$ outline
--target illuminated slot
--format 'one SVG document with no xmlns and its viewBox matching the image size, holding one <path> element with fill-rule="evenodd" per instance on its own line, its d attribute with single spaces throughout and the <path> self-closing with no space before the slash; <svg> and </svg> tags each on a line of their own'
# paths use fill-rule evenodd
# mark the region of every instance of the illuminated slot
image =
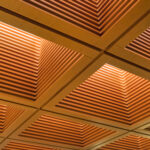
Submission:
<svg viewBox="0 0 150 150">
<path fill-rule="evenodd" d="M 82 147 L 87 146 L 92 143 L 104 138 L 116 132 L 117 131 L 109 130 L 111 129 L 100 128 L 94 125 L 85 124 L 71 121 L 64 119 L 54 117 L 47 115 L 43 114 L 45 115 L 41 115 L 37 120 L 32 123 L 25 129 L 19 134 L 19 136 L 38 140 L 42 140 L 45 141 L 58 143 L 65 144 L 73 146 Z"/>
<path fill-rule="evenodd" d="M 117 149 L 115 150 L 119 149 L 126 150 L 124 149 L 137 150 L 146 150 L 150 149 L 150 140 L 149 138 L 145 138 L 140 136 L 131 135 L 126 137 L 111 143 L 106 145 L 102 147 L 97 149 L 98 150 L 104 150 L 113 149 Z"/>
<path fill-rule="evenodd" d="M 67 21 L 83 28 L 101 36 L 103 34 L 117 22 L 119 21 L 121 17 L 125 15 L 139 0 L 113 0 L 115 1 L 109 0 L 96 0 L 98 1 L 91 0 L 87 0 L 83 1 L 79 0 L 68 0 L 70 1 L 62 0 L 57 1 L 53 0 L 48 0 L 50 1 L 44 0 L 40 1 L 34 0 L 21 0 L 35 7 L 48 13 L 56 16 Z"/>
<path fill-rule="evenodd" d="M 17 96 L 23 97 L 30 100 L 35 100 L 39 98 L 43 94 L 45 90 L 49 87 L 67 71 L 82 58 L 83 55 L 79 53 L 59 45 L 36 36 L 1 22 L 0 23 L 1 31 L 1 36 L 0 41 L 1 39 L 0 58 L 1 62 L 0 71 L 0 87 L 1 87 L 0 91 Z"/>
<path fill-rule="evenodd" d="M 126 50 L 128 50 L 135 53 L 136 54 L 137 54 L 144 57 L 144 58 L 149 59 L 150 59 L 150 27 L 148 28 L 142 33 L 134 40 L 129 43 L 126 47 Z"/>
<path fill-rule="evenodd" d="M 138 76 L 116 67 L 109 64 L 106 64 L 103 66 L 93 74 L 86 80 L 64 98 L 55 105 L 63 110 L 61 111 L 65 110 L 76 113 L 83 114 L 90 117 L 90 116 L 97 117 L 97 119 L 104 119 L 121 123 L 128 125 L 134 124 L 150 116 L 150 103 L 149 99 L 150 95 L 150 82 L 147 80 Z"/>
</svg>

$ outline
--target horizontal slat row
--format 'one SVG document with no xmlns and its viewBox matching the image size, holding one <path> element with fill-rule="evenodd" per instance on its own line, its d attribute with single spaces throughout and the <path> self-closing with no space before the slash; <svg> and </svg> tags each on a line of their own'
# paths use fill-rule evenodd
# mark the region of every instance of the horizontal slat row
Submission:
<svg viewBox="0 0 150 150">
<path fill-rule="evenodd" d="M 59 148 L 49 148 L 42 146 L 37 145 L 39 146 L 37 146 L 33 144 L 29 144 L 20 142 L 14 142 L 13 141 L 9 142 L 6 146 L 3 146 L 5 147 L 1 149 L 4 150 L 62 150 Z"/>
<path fill-rule="evenodd" d="M 41 1 L 35 0 L 23 0 L 23 1 L 28 3 L 33 6 L 43 10 L 48 13 L 52 14 L 65 20 L 81 27 L 95 33 L 96 34 L 101 35 L 103 34 L 114 24 L 124 15 L 129 11 L 129 9 L 133 7 L 138 1 L 139 0 L 113 0 L 115 1 L 109 0 L 100 0 L 96 2 L 97 1 L 88 0 L 84 1 L 78 0 L 57 0 L 59 1 L 52 0 L 46 1 L 48 0 L 39 0 Z"/>
<path fill-rule="evenodd" d="M 98 117 L 130 125 L 138 122 L 144 119 L 150 115 L 150 83 L 149 81 L 128 72 L 115 67 L 108 64 L 106 64 L 98 70 L 68 95 L 55 106 L 72 111 Z"/>
<path fill-rule="evenodd" d="M 0 87 L 2 92 L 15 95 L 16 96 L 23 97 L 30 100 L 36 100 L 44 93 L 46 89 L 50 86 L 57 80 L 76 63 L 81 59 L 83 55 L 70 49 L 64 47 L 49 41 L 40 38 L 18 29 L 4 23 L 0 21 L 0 26 L 2 29 L 0 40 L 1 40 L 0 55 L 1 66 L 0 67 Z"/>
<path fill-rule="evenodd" d="M 96 12 L 97 13 L 93 6 L 94 5 L 92 2 L 88 1 L 87 2 L 79 0 L 73 1 L 75 0 L 67 1 L 63 0 L 59 1 L 51 0 L 50 1 L 44 0 L 40 1 L 34 0 L 22 0 L 34 6 L 43 10 L 48 13 L 52 14 L 63 19 L 81 27 L 89 30 L 95 33 L 99 32 L 98 31 L 97 20 Z"/>
<path fill-rule="evenodd" d="M 35 99 L 36 97 L 37 78 L 38 76 L 38 62 L 40 54 L 40 38 L 38 38 L 30 34 L 8 25 L 1 22 L 0 21 L 0 26 L 2 31 L 1 34 L 1 44 L 0 53 L 1 51 L 0 57 L 1 61 L 1 65 L 0 70 L 1 68 L 1 74 L 0 76 L 1 80 L 1 84 L 0 82 L 2 92 L 6 92 L 12 94 L 22 96 L 31 99 Z"/>
<path fill-rule="evenodd" d="M 150 27 L 148 28 L 142 33 L 134 40 L 129 43 L 126 47 L 126 49 L 131 51 L 142 56 L 147 59 L 150 59 Z"/>
<path fill-rule="evenodd" d="M 134 5 L 140 0 L 112 0 L 114 1 L 110 0 L 100 0 L 100 2 L 98 3 L 100 3 L 97 14 L 98 16 L 98 20 L 99 34 L 101 35 L 105 33 L 109 28 L 117 22 L 118 22 L 120 18 L 124 16 L 130 9 L 134 7 Z"/>
<path fill-rule="evenodd" d="M 126 137 L 111 143 L 106 145 L 102 147 L 97 149 L 98 150 L 115 150 L 119 149 L 120 150 L 149 150 L 150 148 L 150 139 L 141 137 L 139 136 L 131 135 Z"/>
<path fill-rule="evenodd" d="M 83 124 L 70 121 L 58 118 L 52 117 L 47 115 L 43 115 L 40 117 L 27 128 L 23 131 L 21 132 L 20 136 L 24 137 L 33 138 L 39 140 L 45 140 L 47 141 L 65 144 L 82 147 L 86 146 L 94 142 L 112 134 L 116 132 L 111 130 L 101 128 L 91 125 Z"/>
</svg>

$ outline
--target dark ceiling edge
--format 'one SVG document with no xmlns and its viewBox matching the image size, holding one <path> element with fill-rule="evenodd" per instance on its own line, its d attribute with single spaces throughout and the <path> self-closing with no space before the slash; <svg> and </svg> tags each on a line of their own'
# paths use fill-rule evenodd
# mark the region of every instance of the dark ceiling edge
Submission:
<svg viewBox="0 0 150 150">
<path fill-rule="evenodd" d="M 127 63 L 137 67 L 148 72 L 150 72 L 150 69 L 148 69 L 139 65 L 136 64 L 132 62 L 122 58 L 113 54 L 106 51 L 104 51 L 104 53 L 110 56 L 120 60 Z"/>
<path fill-rule="evenodd" d="M 51 31 L 55 33 L 63 36 L 74 41 L 86 46 L 96 50 L 99 51 L 101 51 L 101 49 L 85 42 L 73 37 L 68 35 L 64 33 L 54 29 L 48 26 L 38 22 L 29 18 L 24 16 L 12 11 L 0 6 L 0 10 L 2 10 L 2 11 L 14 16 L 18 17 L 19 18 L 29 22 L 36 25 L 41 27 L 47 30 Z"/>
</svg>

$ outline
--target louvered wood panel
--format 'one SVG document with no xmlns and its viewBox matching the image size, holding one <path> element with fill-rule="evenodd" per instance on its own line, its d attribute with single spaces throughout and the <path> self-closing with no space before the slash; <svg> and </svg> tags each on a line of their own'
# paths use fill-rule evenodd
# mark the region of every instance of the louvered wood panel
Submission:
<svg viewBox="0 0 150 150">
<path fill-rule="evenodd" d="M 98 150 L 118 150 L 116 149 L 123 150 L 128 150 L 126 149 L 131 150 L 149 150 L 150 148 L 150 140 L 149 138 L 145 138 L 140 136 L 131 135 L 129 136 L 128 136 L 124 138 L 122 138 L 116 141 L 106 145 L 102 147 L 97 149 Z"/>
<path fill-rule="evenodd" d="M 14 141 L 10 141 L 7 145 L 2 148 L 2 150 L 61 150 L 61 148 L 49 148 L 42 146 L 31 144 L 29 142 L 29 144 L 21 142 L 17 141 L 19 142 Z"/>
<path fill-rule="evenodd" d="M 74 146 L 81 147 L 87 146 L 92 143 L 104 138 L 116 132 L 117 131 L 109 130 L 111 129 L 100 128 L 96 126 L 87 124 L 79 123 L 78 123 L 71 121 L 54 117 L 47 115 L 43 115 L 39 117 L 39 118 L 23 131 L 19 134 L 19 136 L 28 138 L 32 139 L 43 140 L 57 143 L 66 144 Z"/>
<path fill-rule="evenodd" d="M 148 28 L 142 33 L 134 40 L 129 43 L 126 47 L 126 49 L 139 55 L 142 56 L 147 59 L 150 59 L 150 27 Z"/>
<path fill-rule="evenodd" d="M 102 118 L 122 123 L 127 125 L 131 125 L 136 123 L 150 116 L 150 83 L 149 81 L 123 70 L 108 64 L 106 64 L 98 70 L 68 95 L 64 99 L 59 101 L 56 105 L 56 107 L 76 112 L 85 114 L 91 116 L 95 116 L 99 118 Z"/>
<path fill-rule="evenodd" d="M 31 99 L 36 99 L 37 84 L 38 74 L 38 67 L 40 52 L 40 38 L 36 37 L 35 36 L 23 31 L 3 23 L 4 22 L 0 22 L 0 26 L 2 31 L 1 34 L 1 46 L 0 50 L 1 54 L 1 58 L 0 58 L 2 62 L 0 67 L 1 73 L 0 78 L 1 76 L 0 82 L 1 80 L 0 86 L 1 84 L 1 91 L 4 92 L 8 93 L 25 97 Z"/>
<path fill-rule="evenodd" d="M 111 1 L 113 0 L 106 0 L 92 1 L 88 0 L 84 1 L 78 0 L 72 0 L 68 1 L 64 0 L 58 1 L 52 0 L 46 1 L 48 0 L 39 0 L 41 1 L 33 0 L 24 0 L 22 1 L 26 2 L 35 7 L 45 11 L 46 12 L 54 15 L 69 22 L 79 26 L 101 36 L 103 34 L 123 16 L 139 1 L 137 0 L 132 0 L 128 1 L 128 0 L 117 0 Z"/>
<path fill-rule="evenodd" d="M 2 62 L 0 68 L 0 84 L 2 92 L 25 98 L 31 100 L 37 100 L 45 91 L 48 88 L 57 80 L 84 56 L 80 53 L 64 47 L 52 42 L 43 39 L 38 37 L 6 24 L 0 21 L 0 27 L 2 28 L 2 32 L 1 41 L 2 41 L 0 51 L 1 55 L 0 59 Z"/>
</svg>

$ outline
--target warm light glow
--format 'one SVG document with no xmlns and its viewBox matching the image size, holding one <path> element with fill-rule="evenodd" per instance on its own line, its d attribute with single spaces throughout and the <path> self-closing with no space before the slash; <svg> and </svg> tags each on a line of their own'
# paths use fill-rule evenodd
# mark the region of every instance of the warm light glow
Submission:
<svg viewBox="0 0 150 150">
<path fill-rule="evenodd" d="M 26 99 L 35 100 L 40 97 L 49 86 L 50 86 L 75 64 L 77 62 L 78 62 L 83 55 L 79 53 L 49 41 L 43 39 L 21 30 L 6 24 L 0 21 L 1 33 L 1 47 L 0 49 L 1 57 L 0 84 L 2 92 L 26 98 Z"/>
<path fill-rule="evenodd" d="M 109 64 L 106 64 L 103 66 L 93 74 L 62 100 L 55 106 L 73 112 L 77 112 L 82 114 L 96 117 L 100 119 L 101 118 L 125 124 L 130 125 L 134 124 L 149 116 L 150 114 L 150 105 L 149 101 L 150 93 L 150 82 L 145 79 L 123 70 L 113 66 Z"/>
</svg>

